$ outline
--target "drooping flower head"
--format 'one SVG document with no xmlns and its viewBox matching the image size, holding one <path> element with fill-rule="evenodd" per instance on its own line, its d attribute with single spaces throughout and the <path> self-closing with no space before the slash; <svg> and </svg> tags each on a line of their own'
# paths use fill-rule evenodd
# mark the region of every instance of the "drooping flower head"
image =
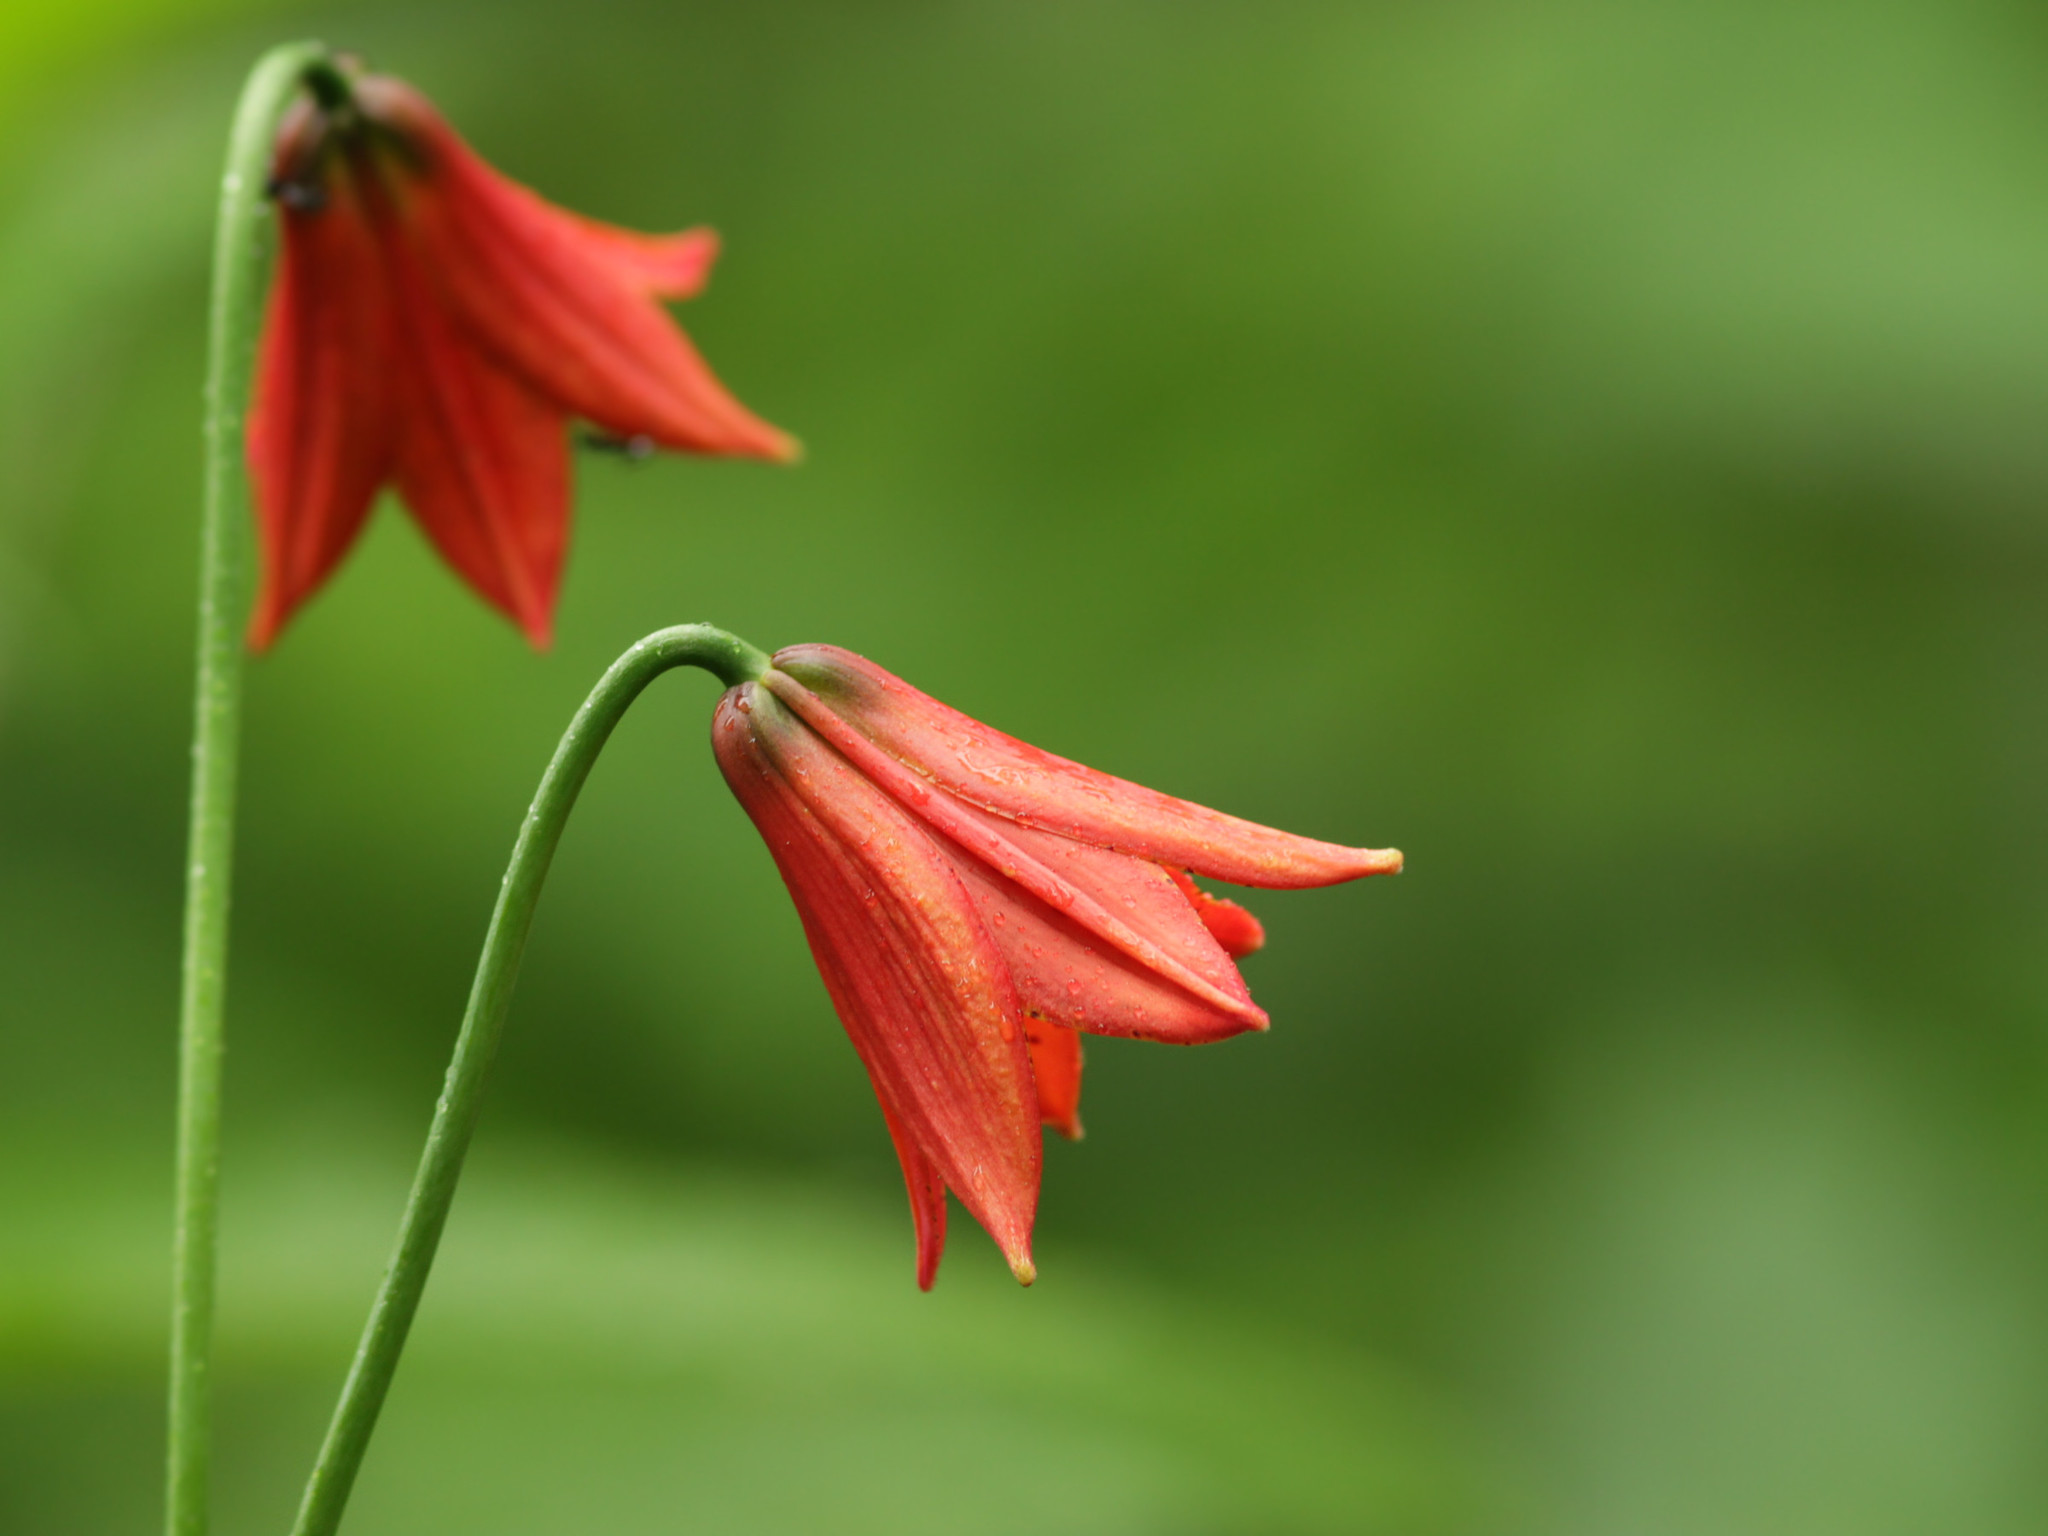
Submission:
<svg viewBox="0 0 2048 1536">
<path fill-rule="evenodd" d="M 1194 1044 L 1268 1027 L 1233 962 L 1264 942 L 1260 924 L 1241 907 L 1196 887 L 1190 875 L 1273 889 L 1328 885 L 1401 868 L 1399 852 L 1355 849 L 1293 836 L 1161 794 L 1042 751 L 944 706 L 870 662 L 834 646 L 804 645 L 778 651 L 764 677 L 729 689 L 714 715 L 713 748 L 725 777 L 765 838 L 797 908 L 829 995 L 868 1071 L 906 1177 L 918 1236 L 918 1284 L 929 1289 L 942 1255 L 949 1188 L 996 1241 L 1021 1281 L 1034 1278 L 1030 1244 L 1040 1182 L 1040 1122 L 1077 1136 L 1082 1032 Z"/>
<path fill-rule="evenodd" d="M 574 417 L 623 442 L 692 452 L 790 459 L 794 441 L 744 409 L 717 381 L 660 303 L 701 290 L 718 247 L 709 230 L 653 237 L 589 220 L 554 206 L 486 165 L 417 90 L 392 77 L 358 75 L 348 103 L 297 102 L 279 129 L 271 179 L 283 240 L 261 341 L 247 447 L 262 547 L 262 580 L 249 637 L 261 649 L 332 572 L 359 533 L 381 486 L 392 485 L 443 556 L 484 599 L 512 617 L 536 645 L 548 642 L 567 538 L 571 490 L 567 422 Z"/>
</svg>

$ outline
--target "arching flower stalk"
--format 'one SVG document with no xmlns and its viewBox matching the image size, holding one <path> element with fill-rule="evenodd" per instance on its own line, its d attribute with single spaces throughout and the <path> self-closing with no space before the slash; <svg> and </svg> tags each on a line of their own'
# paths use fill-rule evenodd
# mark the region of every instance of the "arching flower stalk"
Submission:
<svg viewBox="0 0 2048 1536">
<path fill-rule="evenodd" d="M 609 668 L 566 731 L 518 834 L 395 1249 L 302 1504 L 293 1536 L 333 1536 L 422 1295 L 459 1178 L 545 873 L 582 784 L 623 713 L 659 673 L 686 664 L 713 672 L 728 686 L 713 715 L 713 753 L 782 870 L 837 1012 L 868 1069 L 911 1190 L 921 1287 L 932 1284 L 943 1246 L 946 1190 L 951 1189 L 995 1238 L 1021 1281 L 1035 1277 L 1029 1246 L 1039 1186 L 1039 1121 L 1077 1130 L 1080 1030 L 1194 1043 L 1267 1026 L 1230 960 L 1262 937 L 1249 913 L 1195 889 L 1186 872 L 1262 887 L 1318 886 L 1400 869 L 1402 855 L 1317 842 L 1219 814 L 1045 753 L 943 706 L 869 662 L 831 646 L 796 646 L 769 656 L 722 630 L 692 624 L 648 635 Z"/>
</svg>

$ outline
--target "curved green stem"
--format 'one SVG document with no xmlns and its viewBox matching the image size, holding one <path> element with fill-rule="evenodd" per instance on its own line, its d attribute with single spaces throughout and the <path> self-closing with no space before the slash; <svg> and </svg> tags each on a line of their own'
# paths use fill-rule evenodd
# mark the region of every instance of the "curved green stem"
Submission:
<svg viewBox="0 0 2048 1536">
<path fill-rule="evenodd" d="M 234 120 L 220 193 L 211 289 L 204 433 L 205 477 L 180 1024 L 166 1524 L 170 1536 L 203 1536 L 206 1527 L 210 1452 L 210 1359 L 215 1290 L 223 1012 L 249 547 L 242 443 L 268 254 L 264 191 L 276 122 L 300 87 L 310 84 L 323 93 L 348 89 L 323 44 L 305 41 L 272 49 L 248 77 Z"/>
<path fill-rule="evenodd" d="M 546 873 L 570 811 L 602 747 L 629 706 L 658 674 L 690 664 L 712 672 L 729 686 L 762 677 L 770 666 L 768 656 L 725 632 L 705 625 L 686 625 L 656 632 L 637 643 L 609 668 L 572 720 L 544 775 L 520 830 L 490 923 L 460 1031 L 390 1261 L 302 1502 L 293 1536 L 330 1536 L 336 1531 L 424 1290 L 478 1117 L 486 1078 L 502 1035 L 516 976 Z"/>
</svg>

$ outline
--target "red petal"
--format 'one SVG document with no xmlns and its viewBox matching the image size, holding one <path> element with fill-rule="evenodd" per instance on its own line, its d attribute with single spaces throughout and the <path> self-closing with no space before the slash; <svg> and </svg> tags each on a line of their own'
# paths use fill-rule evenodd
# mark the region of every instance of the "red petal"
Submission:
<svg viewBox="0 0 2048 1536">
<path fill-rule="evenodd" d="M 568 218 L 484 163 L 418 93 L 393 80 L 363 82 L 375 116 L 402 126 L 421 162 L 405 179 L 403 220 L 449 308 L 475 340 L 564 410 L 621 437 L 645 435 L 664 446 L 694 451 L 787 459 L 796 452 L 793 440 L 747 411 L 721 386 L 664 309 L 650 295 L 661 287 L 646 247 L 633 256 L 615 233 L 593 234 L 589 221 Z"/>
<path fill-rule="evenodd" d="M 393 414 L 388 395 L 390 363 L 388 304 L 373 230 L 349 177 L 337 173 L 324 209 L 281 212 L 282 244 L 262 335 L 247 440 L 247 456 L 261 545 L 262 579 L 248 637 L 255 649 L 267 648 L 293 612 L 330 576 L 358 534 L 393 464 Z"/>
<path fill-rule="evenodd" d="M 763 681 L 877 786 L 975 859 L 1161 977 L 1213 1008 L 1238 1017 L 1246 1028 L 1265 1028 L 1266 1016 L 1252 1002 L 1235 969 L 1158 866 L 1055 833 L 1004 820 L 939 790 L 856 731 L 778 665 Z"/>
<path fill-rule="evenodd" d="M 1073 1030 L 1027 1014 L 1025 1028 L 1036 1087 L 1041 1120 L 1069 1140 L 1079 1139 L 1083 1133 L 1078 1112 L 1083 1056 L 1079 1035 Z"/>
<path fill-rule="evenodd" d="M 1257 952 L 1265 944 L 1265 932 L 1259 920 L 1235 901 L 1218 897 L 1197 886 L 1184 871 L 1172 870 L 1168 872 L 1211 934 L 1228 955 L 1235 959 Z"/>
<path fill-rule="evenodd" d="M 450 322 L 408 251 L 397 240 L 386 240 L 387 273 L 408 364 L 393 382 L 402 396 L 396 471 L 401 496 L 442 554 L 481 596 L 516 620 L 536 646 L 548 645 L 568 532 L 570 466 L 561 412 L 471 346 Z"/>
<path fill-rule="evenodd" d="M 947 1211 L 945 1183 L 911 1137 L 904 1130 L 884 1099 L 878 1099 L 886 1125 L 902 1166 L 912 1210 L 917 1249 L 916 1278 L 920 1290 L 931 1290 L 945 1248 Z"/>
<path fill-rule="evenodd" d="M 1401 868 L 1398 851 L 1355 849 L 1294 836 L 1159 793 L 1032 747 L 942 704 L 865 659 L 834 646 L 802 645 L 776 653 L 775 666 L 813 690 L 852 729 L 924 778 L 994 816 L 1237 884 L 1278 888 L 1325 885 Z"/>
<path fill-rule="evenodd" d="M 1094 1034 L 1136 1037 L 1175 1044 L 1207 1043 L 1266 1026 L 1266 1016 L 1254 1006 L 1227 1010 L 1159 974 L 975 859 L 962 858 L 955 864 L 1008 964 L 1021 1008 L 1056 1024 Z M 1168 884 L 1167 892 L 1185 913 L 1187 906 Z M 1158 868 L 1130 860 L 1144 869 Z"/>
<path fill-rule="evenodd" d="M 666 235 L 646 234 L 593 220 L 556 207 L 515 184 L 509 184 L 512 191 L 526 196 L 540 213 L 565 220 L 593 247 L 609 250 L 617 267 L 630 282 L 650 294 L 670 301 L 694 298 L 706 285 L 721 245 L 717 233 L 703 227 Z"/>
<path fill-rule="evenodd" d="M 727 692 L 714 718 L 713 748 L 729 783 L 765 838 L 797 907 L 824 983 L 904 1146 L 912 1145 L 991 1233 L 1022 1281 L 1033 1276 L 1029 1248 L 1038 1189 L 1040 1150 L 1027 1050 L 1008 973 L 950 859 L 923 829 L 754 683 Z M 926 1171 L 906 1157 L 904 1173 L 917 1201 Z"/>
</svg>

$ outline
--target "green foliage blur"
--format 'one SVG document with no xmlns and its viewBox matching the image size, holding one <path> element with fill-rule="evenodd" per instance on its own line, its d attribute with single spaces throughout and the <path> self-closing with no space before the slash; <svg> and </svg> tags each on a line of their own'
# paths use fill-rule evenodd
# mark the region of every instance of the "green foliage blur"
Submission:
<svg viewBox="0 0 2048 1536">
<path fill-rule="evenodd" d="M 0 30 L 0 1533 L 45 1536 L 152 1529 L 160 1448 L 173 1033 L 209 195 L 239 75 L 269 42 L 318 34 L 422 85 L 497 164 L 564 204 L 647 229 L 715 224 L 727 254 L 684 322 L 738 395 L 807 442 L 800 468 L 586 456 L 557 647 L 538 656 L 449 576 L 395 506 L 252 678 L 231 1008 L 219 1533 L 282 1531 L 382 1261 L 512 833 L 558 731 L 606 661 L 652 627 L 710 619 L 761 643 L 840 642 L 1009 731 L 1125 776 L 1309 835 L 1406 849 L 1399 880 L 1251 898 L 1271 941 L 1245 968 L 1273 1032 L 1195 1051 L 1092 1042 L 1082 1144 L 1050 1146 L 1034 1290 L 1019 1291 L 965 1218 L 933 1296 L 913 1290 L 910 1224 L 882 1125 L 767 857 L 709 760 L 707 678 L 665 679 L 630 717 L 576 814 L 542 911 L 474 1168 L 352 1517 L 357 1532 L 1506 1533 L 1619 1536 L 2039 1531 L 2048 1511 L 2048 22 L 2009 0 L 1394 5 L 1132 0 L 430 0 L 358 5 L 10 0 Z"/>
</svg>

